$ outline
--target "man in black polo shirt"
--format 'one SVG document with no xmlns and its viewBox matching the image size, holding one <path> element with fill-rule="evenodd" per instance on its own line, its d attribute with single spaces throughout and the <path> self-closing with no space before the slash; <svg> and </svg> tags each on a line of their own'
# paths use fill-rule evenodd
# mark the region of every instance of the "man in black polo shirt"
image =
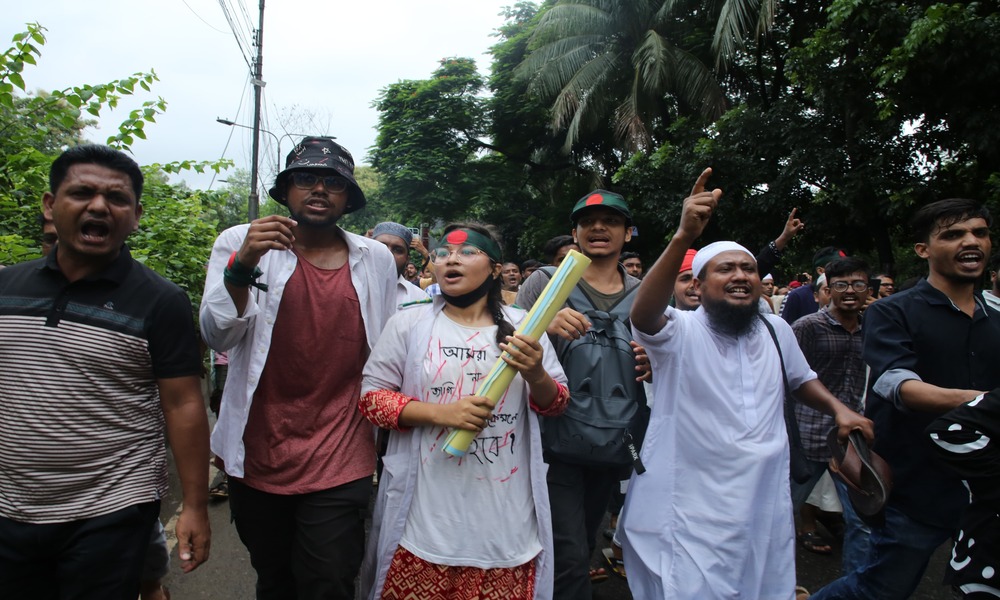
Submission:
<svg viewBox="0 0 1000 600">
<path fill-rule="evenodd" d="M 929 276 L 912 288 L 875 302 L 865 312 L 864 360 L 871 366 L 871 386 L 866 414 L 876 423 L 876 449 L 892 467 L 894 486 L 886 507 L 884 524 L 872 527 L 869 563 L 817 592 L 812 598 L 908 599 L 920 581 L 932 553 L 954 533 L 970 495 L 957 475 L 933 462 L 931 442 L 924 431 L 938 416 L 1000 385 L 1000 313 L 987 307 L 977 292 L 991 250 L 990 227 L 992 222 L 988 211 L 971 200 L 951 199 L 928 204 L 917 212 L 912 222 L 916 254 L 928 262 Z"/>
<path fill-rule="evenodd" d="M 176 526 L 182 568 L 189 572 L 207 559 L 210 540 L 207 505 L 208 426 L 200 386 L 201 364 L 190 304 L 184 292 L 132 259 L 124 241 L 138 226 L 143 176 L 137 164 L 123 153 L 104 146 L 80 146 L 62 153 L 50 169 L 50 191 L 43 196 L 44 215 L 53 220 L 59 241 L 50 256 L 0 271 L 0 467 L 0 590 L 10 598 L 55 597 L 136 599 L 145 549 L 167 487 L 164 422 L 183 487 L 184 507 Z"/>
</svg>

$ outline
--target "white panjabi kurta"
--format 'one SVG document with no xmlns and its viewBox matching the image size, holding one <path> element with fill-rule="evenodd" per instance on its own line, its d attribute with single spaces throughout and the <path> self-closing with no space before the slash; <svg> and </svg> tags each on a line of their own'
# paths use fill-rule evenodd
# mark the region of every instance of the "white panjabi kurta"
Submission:
<svg viewBox="0 0 1000 600">
<path fill-rule="evenodd" d="M 744 599 L 759 600 L 792 600 L 795 586 L 794 526 L 789 486 L 789 453 L 782 406 L 784 391 L 778 353 L 766 328 L 759 322 L 752 332 L 738 338 L 712 330 L 703 307 L 691 313 L 668 308 L 666 327 L 651 337 L 635 330 L 635 341 L 646 348 L 652 367 L 655 400 L 641 455 L 646 472 L 632 477 L 619 527 L 629 585 L 634 598 L 682 600 Z M 798 347 L 791 328 L 777 316 L 767 315 L 780 341 L 792 390 L 816 377 Z"/>
</svg>

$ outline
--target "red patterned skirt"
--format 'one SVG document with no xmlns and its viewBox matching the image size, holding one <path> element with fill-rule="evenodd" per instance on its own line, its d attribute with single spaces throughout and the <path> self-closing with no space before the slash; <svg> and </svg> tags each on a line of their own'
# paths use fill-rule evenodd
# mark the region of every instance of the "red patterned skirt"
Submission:
<svg viewBox="0 0 1000 600">
<path fill-rule="evenodd" d="M 395 552 L 387 574 L 382 596 L 382 600 L 532 600 L 534 596 L 535 564 L 534 560 L 516 567 L 487 569 L 439 565 L 424 561 L 401 546 Z"/>
</svg>

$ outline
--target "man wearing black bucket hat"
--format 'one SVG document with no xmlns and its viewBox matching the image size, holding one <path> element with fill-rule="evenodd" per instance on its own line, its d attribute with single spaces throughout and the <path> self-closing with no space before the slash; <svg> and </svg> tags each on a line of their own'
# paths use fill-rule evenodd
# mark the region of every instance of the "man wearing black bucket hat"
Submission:
<svg viewBox="0 0 1000 600">
<path fill-rule="evenodd" d="M 212 349 L 229 352 L 229 383 L 224 390 L 219 419 L 212 436 L 212 448 L 230 479 L 230 501 L 234 522 L 258 575 L 257 598 L 354 598 L 353 582 L 360 565 L 364 541 L 363 519 L 370 495 L 375 458 L 372 430 L 357 410 L 362 366 L 395 305 L 396 270 L 392 256 L 382 243 L 344 231 L 336 224 L 342 215 L 362 208 L 367 200 L 353 176 L 354 162 L 349 152 L 328 137 L 307 137 L 292 150 L 269 195 L 288 208 L 290 216 L 271 215 L 227 230 L 218 237 L 212 253 L 201 310 L 201 332 Z"/>
</svg>

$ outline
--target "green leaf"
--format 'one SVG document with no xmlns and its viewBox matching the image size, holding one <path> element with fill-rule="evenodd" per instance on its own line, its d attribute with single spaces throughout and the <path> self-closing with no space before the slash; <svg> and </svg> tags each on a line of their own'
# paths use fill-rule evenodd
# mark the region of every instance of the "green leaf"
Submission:
<svg viewBox="0 0 1000 600">
<path fill-rule="evenodd" d="M 7 76 L 8 80 L 16 86 L 22 90 L 25 90 L 25 84 L 23 79 L 20 74 L 14 72 L 10 72 Z"/>
</svg>

